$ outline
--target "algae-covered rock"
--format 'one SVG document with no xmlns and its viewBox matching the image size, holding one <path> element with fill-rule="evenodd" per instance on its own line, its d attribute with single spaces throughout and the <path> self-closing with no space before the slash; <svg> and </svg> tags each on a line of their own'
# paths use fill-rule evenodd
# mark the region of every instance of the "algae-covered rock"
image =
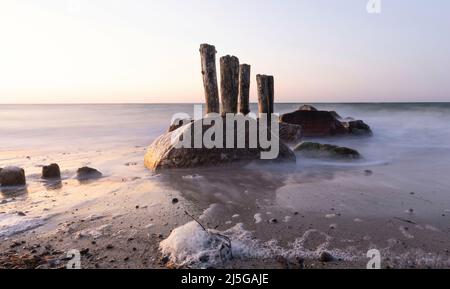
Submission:
<svg viewBox="0 0 450 289">
<path fill-rule="evenodd" d="M 302 153 L 302 155 L 309 157 L 318 158 L 322 157 L 327 158 L 355 159 L 361 158 L 361 156 L 358 151 L 350 148 L 344 147 L 340 147 L 335 145 L 315 143 L 313 142 L 304 142 L 295 147 L 294 151 Z"/>
</svg>

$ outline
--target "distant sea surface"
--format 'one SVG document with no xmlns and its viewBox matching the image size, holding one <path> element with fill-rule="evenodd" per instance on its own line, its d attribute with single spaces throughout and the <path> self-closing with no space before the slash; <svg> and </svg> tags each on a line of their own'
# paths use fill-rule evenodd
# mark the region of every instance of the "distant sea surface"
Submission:
<svg viewBox="0 0 450 289">
<path fill-rule="evenodd" d="M 0 105 L 0 150 L 33 149 L 53 149 L 82 148 L 87 146 L 100 148 L 122 145 L 148 145 L 160 134 L 166 130 L 174 114 L 183 112 L 193 116 L 193 104 L 83 104 L 79 105 Z M 450 147 L 450 103 L 373 103 L 353 104 L 322 103 L 313 105 L 320 109 L 337 111 L 343 117 L 349 116 L 363 120 L 371 126 L 376 134 L 368 146 L 375 148 L 381 145 L 392 145 L 401 147 L 446 148 Z M 281 114 L 295 110 L 300 104 L 281 104 L 276 104 L 275 111 Z M 252 111 L 257 112 L 257 106 L 252 103 Z"/>
</svg>

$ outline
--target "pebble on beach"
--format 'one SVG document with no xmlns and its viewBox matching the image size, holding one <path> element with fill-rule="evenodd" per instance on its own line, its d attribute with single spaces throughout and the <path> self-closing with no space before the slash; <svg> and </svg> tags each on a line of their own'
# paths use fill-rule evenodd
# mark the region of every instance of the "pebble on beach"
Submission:
<svg viewBox="0 0 450 289">
<path fill-rule="evenodd" d="M 47 166 L 43 166 L 42 171 L 42 179 L 60 179 L 61 177 L 60 168 L 58 164 L 54 163 Z"/>
<path fill-rule="evenodd" d="M 326 251 L 322 251 L 319 256 L 319 260 L 320 262 L 324 262 L 325 263 L 334 261 L 335 259 L 333 255 Z"/>
<path fill-rule="evenodd" d="M 369 170 L 365 170 L 364 173 L 366 176 L 371 176 L 373 173 L 373 171 Z"/>
<path fill-rule="evenodd" d="M 275 218 L 273 218 L 269 220 L 269 223 L 274 224 L 278 223 L 278 220 Z"/>
<path fill-rule="evenodd" d="M 80 180 L 87 180 L 98 179 L 102 177 L 102 173 L 97 170 L 93 168 L 87 167 L 82 167 L 77 170 L 77 179 Z"/>
<path fill-rule="evenodd" d="M 0 167 L 0 185 L 3 186 L 22 186 L 26 185 L 25 171 L 22 168 L 10 166 L 11 167 L 6 167 L 2 169 Z"/>
</svg>

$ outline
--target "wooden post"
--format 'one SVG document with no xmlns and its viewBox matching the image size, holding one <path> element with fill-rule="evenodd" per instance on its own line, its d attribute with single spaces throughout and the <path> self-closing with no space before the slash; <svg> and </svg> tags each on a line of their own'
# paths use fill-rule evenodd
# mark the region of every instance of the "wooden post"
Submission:
<svg viewBox="0 0 450 289">
<path fill-rule="evenodd" d="M 218 85 L 217 83 L 216 60 L 216 50 L 214 46 L 207 44 L 201 44 L 200 48 L 201 62 L 203 80 L 205 95 L 206 113 L 220 113 Z"/>
<path fill-rule="evenodd" d="M 242 64 L 241 66 L 240 64 L 239 79 L 239 112 L 245 115 L 249 114 L 250 113 L 249 102 L 250 86 L 251 70 L 251 66 L 246 64 Z"/>
<path fill-rule="evenodd" d="M 256 76 L 257 82 L 258 102 L 258 106 L 259 112 L 260 114 L 265 113 L 269 113 L 270 107 L 269 95 L 270 95 L 269 91 L 268 76 L 264 75 L 258 75 Z"/>
<path fill-rule="evenodd" d="M 228 55 L 220 58 L 220 62 L 221 82 L 220 81 L 221 99 L 222 107 L 221 112 L 223 116 L 228 113 L 232 113 L 236 114 L 238 109 L 239 82 L 239 60 L 237 57 Z"/>
<path fill-rule="evenodd" d="M 274 113 L 274 77 L 272 76 L 268 76 L 268 81 L 269 99 L 269 113 L 272 114 Z"/>
</svg>

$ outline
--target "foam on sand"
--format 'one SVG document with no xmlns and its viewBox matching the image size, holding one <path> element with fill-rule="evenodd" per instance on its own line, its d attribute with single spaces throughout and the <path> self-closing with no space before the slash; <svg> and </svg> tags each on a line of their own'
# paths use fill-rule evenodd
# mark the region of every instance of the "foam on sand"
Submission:
<svg viewBox="0 0 450 289">
<path fill-rule="evenodd" d="M 318 258 L 321 252 L 329 246 L 330 237 L 324 233 L 313 230 L 306 231 L 303 236 L 297 239 L 286 248 L 280 246 L 276 240 L 271 240 L 264 242 L 254 237 L 252 233 L 244 229 L 243 224 L 240 223 L 225 231 L 219 231 L 203 228 L 198 222 L 192 221 L 184 225 L 173 230 L 169 237 L 161 242 L 159 247 L 162 255 L 168 257 L 171 264 L 181 267 L 200 268 L 205 268 L 223 263 L 232 259 L 246 259 L 255 258 L 263 260 L 282 256 L 288 258 Z M 344 260 L 354 260 L 354 252 L 350 252 L 339 250 L 329 250 L 334 257 Z M 323 241 L 313 248 L 309 248 L 306 243 L 315 233 L 323 236 Z"/>
<path fill-rule="evenodd" d="M 167 255 L 174 264 L 181 266 L 188 266 L 196 264 L 214 264 L 221 260 L 228 259 L 231 257 L 231 252 L 227 245 L 229 241 L 226 237 L 219 235 L 216 231 L 204 229 L 199 223 L 192 221 L 172 231 L 169 237 L 160 243 L 160 249 L 163 255 Z"/>
<path fill-rule="evenodd" d="M 16 215 L 4 214 L 0 219 L 0 237 L 8 237 L 28 231 L 35 229 L 45 224 L 43 219 L 36 218 L 20 217 Z"/>
</svg>

